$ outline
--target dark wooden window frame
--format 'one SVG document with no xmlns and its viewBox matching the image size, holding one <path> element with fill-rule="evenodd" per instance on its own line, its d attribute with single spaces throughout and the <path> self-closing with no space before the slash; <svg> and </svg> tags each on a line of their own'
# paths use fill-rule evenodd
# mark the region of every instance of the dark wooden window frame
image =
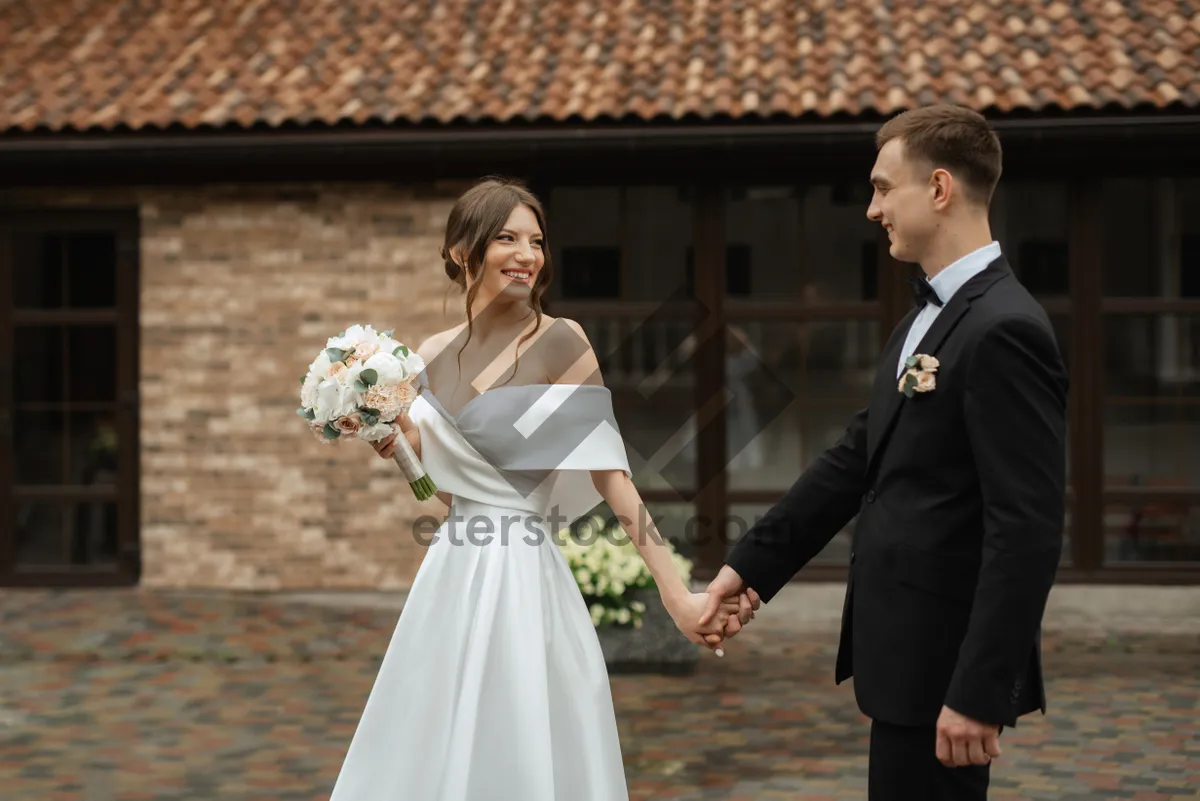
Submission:
<svg viewBox="0 0 1200 801">
<path fill-rule="evenodd" d="M 0 586 L 125 586 L 137 584 L 140 572 L 140 550 L 138 383 L 140 338 L 138 317 L 140 229 L 136 210 L 78 210 L 4 209 L 0 221 L 0 517 L 10 534 L 0 536 Z M 117 484 L 114 488 L 61 485 L 14 485 L 12 421 L 13 409 L 14 330 L 20 325 L 60 325 L 110 323 L 116 326 L 117 368 L 115 402 L 110 406 L 115 413 L 118 442 Z M 13 235 L 33 231 L 105 232 L 116 235 L 116 290 L 114 309 L 15 309 L 13 293 Z M 15 563 L 15 541 L 11 540 L 16 501 L 45 500 L 66 502 L 111 501 L 117 504 L 117 559 L 115 565 L 18 567 Z M 64 403 L 68 411 L 80 404 Z"/>
</svg>

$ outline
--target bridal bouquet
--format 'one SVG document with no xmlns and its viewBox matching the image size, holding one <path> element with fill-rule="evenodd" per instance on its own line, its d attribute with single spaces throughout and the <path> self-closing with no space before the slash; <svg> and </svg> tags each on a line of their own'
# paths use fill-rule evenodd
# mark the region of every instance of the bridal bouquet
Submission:
<svg viewBox="0 0 1200 801">
<path fill-rule="evenodd" d="M 397 419 L 408 411 L 418 392 L 413 383 L 425 365 L 420 356 L 392 337 L 392 331 L 378 333 L 371 327 L 356 324 L 328 340 L 301 379 L 301 405 L 296 413 L 308 422 L 310 430 L 322 443 L 331 444 L 351 436 L 369 442 L 381 441 L 398 429 Z M 394 458 L 418 500 L 426 500 L 437 490 L 404 435 L 399 435 Z"/>
<path fill-rule="evenodd" d="M 568 529 L 558 535 L 556 542 L 564 555 L 587 605 L 594 626 L 611 625 L 641 627 L 646 604 L 629 596 L 639 590 L 651 590 L 657 588 L 654 580 L 635 546 L 617 522 L 606 528 L 604 518 L 594 515 L 578 523 L 588 531 L 583 543 Z M 674 565 L 686 584 L 690 580 L 692 563 L 677 552 L 668 539 L 667 543 Z"/>
</svg>

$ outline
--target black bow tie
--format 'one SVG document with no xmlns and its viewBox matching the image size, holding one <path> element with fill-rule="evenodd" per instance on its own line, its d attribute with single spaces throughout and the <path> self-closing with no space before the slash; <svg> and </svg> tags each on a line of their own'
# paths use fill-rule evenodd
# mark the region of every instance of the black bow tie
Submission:
<svg viewBox="0 0 1200 801">
<path fill-rule="evenodd" d="M 915 305 L 919 308 L 923 308 L 927 302 L 942 308 L 943 304 L 934 289 L 926 278 L 922 277 L 920 278 L 911 278 L 910 281 L 912 288 Z"/>
</svg>

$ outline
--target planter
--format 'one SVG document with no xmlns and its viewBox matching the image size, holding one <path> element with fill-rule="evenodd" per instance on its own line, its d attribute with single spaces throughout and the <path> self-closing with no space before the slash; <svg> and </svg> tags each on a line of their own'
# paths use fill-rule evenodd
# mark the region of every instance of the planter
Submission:
<svg viewBox="0 0 1200 801">
<path fill-rule="evenodd" d="M 610 674 L 651 673 L 674 675 L 687 675 L 693 673 L 699 661 L 701 647 L 690 642 L 679 631 L 661 602 L 656 589 L 632 590 L 627 596 L 632 600 L 638 600 L 644 603 L 643 625 L 639 628 L 606 624 L 596 629 Z"/>
</svg>

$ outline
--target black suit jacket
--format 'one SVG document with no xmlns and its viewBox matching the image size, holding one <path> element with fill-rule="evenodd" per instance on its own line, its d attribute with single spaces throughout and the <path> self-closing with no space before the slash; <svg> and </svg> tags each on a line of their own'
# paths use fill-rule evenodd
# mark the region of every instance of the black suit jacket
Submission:
<svg viewBox="0 0 1200 801">
<path fill-rule="evenodd" d="M 939 359 L 935 389 L 909 398 L 899 391 L 896 373 L 901 347 L 917 312 L 911 312 L 891 334 L 879 366 L 868 407 L 857 414 L 839 441 L 825 452 L 734 548 L 726 561 L 767 602 L 857 514 L 836 672 L 838 684 L 853 675 L 858 706 L 871 718 L 902 725 L 934 725 L 943 705 L 979 721 L 1012 726 L 1020 715 L 1045 707 L 1040 655 L 1040 624 L 1062 551 L 1066 465 L 1067 376 L 1048 318 L 1001 257 L 970 280 L 948 301 L 914 352 Z"/>
</svg>

